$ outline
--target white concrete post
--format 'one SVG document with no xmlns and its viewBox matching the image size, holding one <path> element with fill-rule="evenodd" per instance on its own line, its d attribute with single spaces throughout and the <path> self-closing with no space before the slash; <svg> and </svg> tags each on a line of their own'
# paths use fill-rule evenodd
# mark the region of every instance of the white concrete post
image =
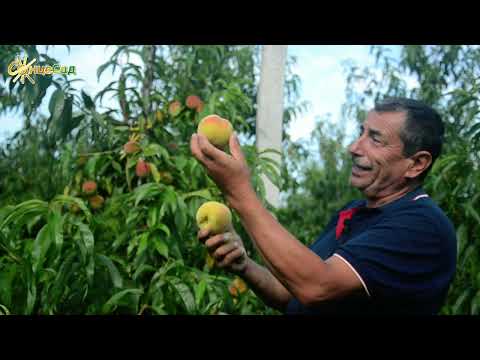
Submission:
<svg viewBox="0 0 480 360">
<path fill-rule="evenodd" d="M 261 151 L 269 148 L 281 151 L 282 135 L 283 103 L 285 72 L 287 52 L 287 45 L 264 45 L 262 49 L 262 55 L 259 88 L 257 102 L 256 136 L 257 144 L 257 149 Z M 266 192 L 267 200 L 275 207 L 279 207 L 279 189 L 274 186 L 266 176 L 263 177 L 266 188 Z M 281 161 L 281 156 L 268 152 L 268 156 L 279 162 Z"/>
</svg>

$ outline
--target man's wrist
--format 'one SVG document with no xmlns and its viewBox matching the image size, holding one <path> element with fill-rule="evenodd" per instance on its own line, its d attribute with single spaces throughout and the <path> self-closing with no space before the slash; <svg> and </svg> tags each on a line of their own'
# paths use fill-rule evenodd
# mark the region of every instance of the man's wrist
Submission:
<svg viewBox="0 0 480 360">
<path fill-rule="evenodd" d="M 255 263 L 251 258 L 247 256 L 245 262 L 245 266 L 242 271 L 237 275 L 241 276 L 244 280 L 248 280 L 251 273 L 255 264 Z"/>
<path fill-rule="evenodd" d="M 227 200 L 229 204 L 229 206 L 239 213 L 241 213 L 250 205 L 257 200 L 257 196 L 253 189 L 254 188 L 249 187 L 244 190 L 239 191 L 234 194 L 227 196 Z"/>
</svg>

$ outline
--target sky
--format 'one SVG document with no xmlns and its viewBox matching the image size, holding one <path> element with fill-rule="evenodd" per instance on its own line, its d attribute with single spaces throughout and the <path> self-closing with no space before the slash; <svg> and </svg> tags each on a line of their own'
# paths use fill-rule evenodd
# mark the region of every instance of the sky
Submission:
<svg viewBox="0 0 480 360">
<path fill-rule="evenodd" d="M 289 132 L 293 140 L 297 140 L 301 138 L 307 139 L 315 125 L 315 120 L 329 116 L 332 122 L 340 121 L 341 106 L 345 100 L 346 76 L 343 71 L 342 63 L 346 60 L 354 61 L 360 68 L 374 63 L 374 57 L 369 54 L 370 45 L 288 45 L 288 54 L 296 56 L 297 62 L 292 70 L 301 78 L 300 101 L 308 101 L 310 105 L 309 110 L 294 120 L 290 127 Z M 48 49 L 48 54 L 59 61 L 61 65 L 76 65 L 77 77 L 85 81 L 77 82 L 76 86 L 93 95 L 105 87 L 112 79 L 111 71 L 105 71 L 98 83 L 97 78 L 97 68 L 108 60 L 115 50 L 115 46 L 89 45 L 73 45 L 69 53 L 66 47 L 57 45 Z M 21 113 L 15 114 L 0 115 L 0 141 L 4 140 L 8 134 L 12 134 L 21 127 Z M 48 115 L 48 101 L 43 101 L 41 110 Z M 390 46 L 394 55 L 399 53 L 399 46 Z M 46 97 L 48 99 L 53 89 L 50 90 Z M 39 46 L 42 51 L 45 47 Z"/>
</svg>

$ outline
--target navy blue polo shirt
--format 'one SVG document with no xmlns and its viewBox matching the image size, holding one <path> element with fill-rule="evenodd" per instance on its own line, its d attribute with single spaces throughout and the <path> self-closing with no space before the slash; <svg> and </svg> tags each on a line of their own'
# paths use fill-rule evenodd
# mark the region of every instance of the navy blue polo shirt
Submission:
<svg viewBox="0 0 480 360">
<path fill-rule="evenodd" d="M 359 278 L 363 286 L 361 290 L 343 298 L 326 301 L 314 307 L 306 307 L 296 299 L 289 301 L 285 314 L 313 314 L 340 315 L 355 314 L 370 315 L 393 314 L 437 314 L 442 306 L 455 273 L 457 244 L 455 230 L 450 220 L 421 187 L 392 202 L 378 208 L 366 208 L 366 200 L 357 200 L 346 205 L 343 209 L 358 208 L 340 237 L 336 239 L 335 230 L 339 216 L 339 212 L 332 218 L 324 231 L 309 248 L 324 260 L 332 256 L 338 256 L 349 265 Z"/>
</svg>

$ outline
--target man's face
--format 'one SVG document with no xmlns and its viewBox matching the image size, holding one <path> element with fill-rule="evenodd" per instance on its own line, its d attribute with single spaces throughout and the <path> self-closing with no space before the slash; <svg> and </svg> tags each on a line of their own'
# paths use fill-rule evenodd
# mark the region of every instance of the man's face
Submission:
<svg viewBox="0 0 480 360">
<path fill-rule="evenodd" d="M 354 143 L 350 145 L 349 150 L 352 156 L 353 163 L 350 181 L 352 186 L 356 187 L 368 197 L 379 197 L 388 195 L 401 187 L 405 184 L 405 179 L 404 175 L 412 161 L 402 156 L 403 148 L 403 144 L 399 136 L 400 131 L 403 126 L 406 116 L 405 112 L 390 112 L 378 113 L 374 111 L 370 111 L 365 121 L 360 129 L 360 134 Z"/>
</svg>

